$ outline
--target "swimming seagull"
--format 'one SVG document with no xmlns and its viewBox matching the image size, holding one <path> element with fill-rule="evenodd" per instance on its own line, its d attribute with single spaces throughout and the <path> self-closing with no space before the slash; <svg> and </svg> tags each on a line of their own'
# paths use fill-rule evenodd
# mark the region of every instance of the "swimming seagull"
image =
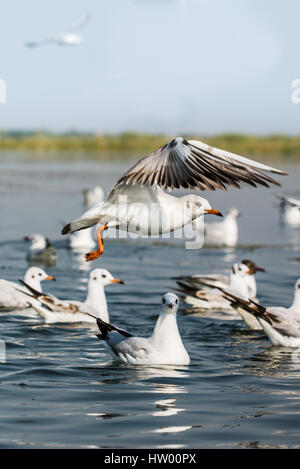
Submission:
<svg viewBox="0 0 300 469">
<path fill-rule="evenodd" d="M 182 342 L 178 328 L 176 318 L 179 302 L 178 297 L 172 293 L 166 293 L 161 300 L 161 305 L 162 311 L 160 314 L 152 334 L 149 338 L 145 338 L 134 336 L 122 329 L 120 329 L 99 319 L 97 321 L 100 332 L 97 337 L 105 343 L 115 358 L 122 362 L 130 364 L 165 365 L 187 365 L 191 362 L 189 356 Z"/>
<path fill-rule="evenodd" d="M 238 239 L 238 228 L 237 219 L 240 215 L 239 209 L 234 208 L 230 208 L 226 213 L 224 220 L 217 223 L 209 223 L 205 224 L 204 230 L 205 238 L 205 243 L 210 244 L 232 247 L 236 246 Z"/>
<path fill-rule="evenodd" d="M 78 33 L 86 24 L 89 20 L 91 15 L 90 14 L 86 14 L 67 32 L 57 36 L 51 37 L 37 41 L 30 41 L 24 44 L 27 46 L 32 48 L 45 45 L 54 44 L 62 46 L 75 46 L 79 45 L 82 41 L 82 37 Z"/>
<path fill-rule="evenodd" d="M 96 186 L 91 189 L 85 189 L 83 193 L 84 197 L 84 202 L 85 206 L 89 208 L 97 203 L 102 201 L 105 197 L 105 195 L 104 191 L 102 187 L 98 185 L 99 186 Z"/>
<path fill-rule="evenodd" d="M 40 234 L 35 234 L 33 235 L 24 237 L 24 241 L 30 241 L 31 243 L 28 254 L 27 255 L 27 259 L 29 262 L 48 265 L 55 265 L 56 261 L 56 252 L 55 248 L 52 244 L 49 239 Z"/>
<path fill-rule="evenodd" d="M 299 226 L 300 224 L 300 200 L 292 198 L 280 196 L 276 196 L 280 199 L 281 203 L 281 207 L 284 211 L 284 219 L 287 224 L 292 225 Z"/>
<path fill-rule="evenodd" d="M 101 203 L 94 206 L 78 219 L 67 224 L 62 230 L 62 234 L 68 234 L 100 223 L 97 232 L 99 248 L 95 251 L 87 254 L 85 260 L 89 261 L 97 258 L 104 252 L 102 235 L 104 230 L 110 227 L 145 235 L 158 235 L 175 231 L 199 217 L 207 213 L 221 216 L 220 212 L 212 208 L 207 200 L 197 195 L 189 195 L 178 198 L 166 193 L 166 189 L 188 189 L 211 190 L 219 189 L 226 190 L 227 186 L 240 187 L 239 183 L 244 182 L 256 188 L 258 184 L 269 188 L 269 183 L 279 185 L 277 181 L 263 173 L 268 172 L 282 175 L 287 173 L 234 154 L 209 146 L 201 141 L 187 140 L 179 137 L 174 139 L 149 155 L 142 158 L 123 175 Z"/>
<path fill-rule="evenodd" d="M 43 270 L 38 267 L 30 267 L 26 272 L 24 277 L 24 281 L 29 286 L 22 289 L 18 284 L 18 283 L 5 280 L 6 279 L 0 279 L 0 309 L 9 310 L 18 310 L 28 308 L 28 303 L 26 295 L 29 291 L 30 288 L 34 288 L 40 291 L 42 290 L 41 283 L 44 280 L 55 280 L 54 277 L 49 275 Z"/>
<path fill-rule="evenodd" d="M 70 240 L 70 245 L 71 249 L 79 251 L 93 248 L 97 245 L 92 235 L 92 228 L 89 228 L 82 231 L 76 232 L 71 235 Z"/>
<path fill-rule="evenodd" d="M 277 346 L 292 347 L 296 348 L 300 347 L 300 279 L 298 279 L 295 285 L 294 299 L 292 304 L 289 308 L 281 307 L 270 307 L 266 308 L 258 304 L 252 300 L 246 301 L 238 297 L 227 292 L 224 292 L 224 296 L 229 300 L 234 308 L 240 313 L 244 314 L 245 312 L 257 318 L 267 336 L 273 345 Z"/>
<path fill-rule="evenodd" d="M 224 297 L 223 292 L 226 292 L 234 294 L 246 300 L 250 299 L 249 293 L 248 282 L 247 283 L 248 278 L 251 274 L 248 268 L 245 264 L 234 264 L 230 275 L 229 284 L 224 289 L 216 286 L 210 290 L 197 290 L 196 288 L 192 287 L 181 281 L 177 281 L 178 289 L 179 292 L 185 294 L 184 300 L 185 302 L 203 310 L 216 310 L 224 312 L 228 314 L 234 312 L 230 301 Z M 262 328 L 256 318 L 250 315 L 250 317 L 242 317 L 250 329 L 255 330 L 259 330 Z M 258 301 L 255 297 L 252 297 L 253 300 Z M 204 286 L 208 284 L 204 282 Z"/>
<path fill-rule="evenodd" d="M 83 302 L 71 300 L 61 300 L 52 295 L 44 294 L 36 289 L 31 287 L 24 282 L 20 281 L 31 293 L 28 297 L 34 298 L 34 302 L 28 298 L 27 300 L 31 305 L 45 321 L 47 323 L 90 322 L 94 322 L 94 316 L 109 322 L 109 317 L 104 287 L 111 284 L 123 284 L 124 282 L 112 276 L 110 272 L 105 269 L 95 269 L 90 273 L 88 285 L 88 292 L 86 300 Z"/>
<path fill-rule="evenodd" d="M 230 281 L 230 275 L 218 274 L 198 274 L 194 276 L 185 276 L 173 277 L 173 279 L 183 283 L 188 287 L 194 290 L 199 291 L 208 291 L 214 288 L 221 288 L 226 290 L 228 288 Z M 254 262 L 248 259 L 245 259 L 240 262 L 248 268 L 247 274 L 244 280 L 247 285 L 248 289 L 248 298 L 255 299 L 257 294 L 257 287 L 255 277 L 254 275 L 258 272 L 265 272 L 265 269 L 260 267 Z"/>
</svg>

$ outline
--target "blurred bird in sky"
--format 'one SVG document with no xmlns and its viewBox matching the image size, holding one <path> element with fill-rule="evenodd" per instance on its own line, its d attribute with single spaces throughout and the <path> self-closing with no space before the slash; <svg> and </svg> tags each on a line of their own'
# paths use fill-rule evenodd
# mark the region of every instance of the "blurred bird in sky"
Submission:
<svg viewBox="0 0 300 469">
<path fill-rule="evenodd" d="M 67 32 L 61 34 L 56 36 L 50 37 L 36 41 L 29 41 L 25 43 L 25 46 L 33 48 L 34 47 L 53 44 L 63 46 L 75 46 L 79 45 L 82 41 L 82 36 L 77 33 L 87 24 L 90 19 L 91 15 L 87 13 Z"/>
</svg>

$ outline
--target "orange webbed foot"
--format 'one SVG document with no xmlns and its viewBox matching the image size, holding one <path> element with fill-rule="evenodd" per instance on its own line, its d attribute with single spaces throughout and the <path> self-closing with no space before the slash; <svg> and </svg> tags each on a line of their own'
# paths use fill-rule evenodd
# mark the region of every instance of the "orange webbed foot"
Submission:
<svg viewBox="0 0 300 469">
<path fill-rule="evenodd" d="M 85 257 L 86 261 L 91 261 L 96 259 L 100 257 L 102 253 L 101 254 L 100 250 L 95 250 L 97 251 L 88 252 L 90 253 L 85 254 Z"/>
<path fill-rule="evenodd" d="M 103 231 L 109 228 L 107 227 L 109 226 L 105 225 L 97 228 L 97 236 L 99 248 L 95 251 L 90 252 L 85 255 L 85 257 L 86 261 L 90 261 L 94 260 L 98 258 L 102 255 L 104 251 L 102 235 L 102 231 Z"/>
</svg>

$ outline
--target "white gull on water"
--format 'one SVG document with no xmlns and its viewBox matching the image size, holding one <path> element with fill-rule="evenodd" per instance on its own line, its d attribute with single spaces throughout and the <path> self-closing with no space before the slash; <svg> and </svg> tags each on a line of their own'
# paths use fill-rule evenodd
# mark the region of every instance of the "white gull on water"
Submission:
<svg viewBox="0 0 300 469">
<path fill-rule="evenodd" d="M 282 175 L 287 173 L 237 155 L 210 146 L 200 141 L 191 140 L 187 141 L 179 136 L 152 153 L 142 158 L 121 177 L 102 202 L 93 207 L 76 220 L 69 223 L 62 229 L 62 234 L 67 234 L 99 224 L 97 231 L 98 249 L 85 255 L 88 261 L 96 259 L 104 253 L 103 240 L 103 230 L 111 227 L 144 235 L 158 235 L 171 232 L 181 228 L 206 213 L 221 215 L 218 211 L 212 208 L 207 200 L 197 195 L 188 195 L 181 197 L 175 197 L 164 191 L 182 188 L 187 189 L 210 190 L 221 189 L 226 190 L 227 186 L 240 187 L 239 183 L 243 182 L 255 187 L 259 185 L 269 187 L 269 183 L 280 185 L 278 182 L 265 173 L 269 172 Z"/>
<path fill-rule="evenodd" d="M 84 190 L 83 194 L 84 196 L 84 202 L 85 206 L 89 208 L 97 203 L 101 202 L 105 197 L 104 189 L 99 185 L 92 188 L 93 189 L 88 189 Z"/>
<path fill-rule="evenodd" d="M 55 248 L 52 244 L 49 239 L 44 236 L 40 234 L 34 234 L 29 236 L 25 236 L 24 239 L 25 241 L 29 241 L 30 243 L 29 251 L 26 257 L 29 262 L 33 262 L 44 264 L 55 264 L 56 258 L 56 252 Z"/>
<path fill-rule="evenodd" d="M 97 245 L 92 235 L 92 228 L 89 228 L 84 230 L 73 233 L 72 234 L 70 238 L 70 245 L 71 249 L 77 250 L 79 251 L 93 248 Z"/>
<path fill-rule="evenodd" d="M 42 293 L 36 289 L 28 287 L 25 282 L 21 282 L 29 289 L 31 295 L 27 295 L 27 301 L 38 313 L 42 317 L 46 323 L 54 323 L 58 322 L 62 323 L 75 322 L 95 322 L 91 315 L 98 317 L 109 322 L 109 317 L 106 298 L 104 289 L 107 285 L 119 283 L 123 284 L 124 282 L 112 276 L 110 272 L 105 269 L 93 269 L 89 276 L 87 297 L 84 302 L 72 300 L 61 300 L 52 295 L 47 295 Z"/>
<path fill-rule="evenodd" d="M 281 207 L 283 208 L 284 212 L 284 221 L 288 224 L 293 226 L 299 226 L 300 224 L 300 200 L 292 198 L 280 196 L 277 197 L 281 200 Z"/>
<path fill-rule="evenodd" d="M 29 292 L 29 287 L 42 291 L 41 282 L 45 280 L 56 280 L 53 276 L 48 275 L 45 271 L 38 267 L 30 267 L 26 272 L 24 277 L 24 281 L 29 286 L 24 288 L 22 288 L 17 282 L 8 281 L 4 279 L 0 279 L 0 309 L 7 310 L 18 310 L 28 308 L 28 298 L 26 294 Z"/>
<path fill-rule="evenodd" d="M 232 268 L 229 275 L 221 274 L 197 274 L 193 276 L 180 276 L 172 278 L 184 284 L 187 288 L 191 289 L 196 292 L 201 291 L 207 291 L 213 288 L 221 288 L 226 290 L 228 287 L 230 282 L 230 278 L 232 274 Z M 265 269 L 260 267 L 254 262 L 248 259 L 245 259 L 240 262 L 248 268 L 247 275 L 243 278 L 248 288 L 248 298 L 255 299 L 257 295 L 257 286 L 255 276 L 256 272 L 265 272 Z"/>
<path fill-rule="evenodd" d="M 122 329 L 116 327 L 101 320 L 97 319 L 97 323 L 100 331 L 98 338 L 106 344 L 115 358 L 122 362 L 130 364 L 167 365 L 189 365 L 190 359 L 181 339 L 177 324 L 176 315 L 179 304 L 179 299 L 174 293 L 166 293 L 161 300 L 161 306 L 162 310 L 157 321 L 153 332 L 151 336 L 147 338 L 134 336 Z"/>
<path fill-rule="evenodd" d="M 237 245 L 238 239 L 238 227 L 237 218 L 241 215 L 237 208 L 230 208 L 226 213 L 223 220 L 219 222 L 215 223 L 206 223 L 204 228 L 205 242 L 207 244 L 213 244 L 213 245 L 233 247 Z"/>
<path fill-rule="evenodd" d="M 247 265 L 243 264 L 233 264 L 228 284 L 223 288 L 215 286 L 207 290 L 200 290 L 187 284 L 182 281 L 177 281 L 179 292 L 185 295 L 184 300 L 185 302 L 203 310 L 209 310 L 220 311 L 232 315 L 232 312 L 236 314 L 231 305 L 230 301 L 224 298 L 223 291 L 234 294 L 246 300 L 250 299 L 250 291 L 248 287 L 248 278 L 252 274 Z M 250 329 L 256 330 L 260 330 L 261 326 L 257 320 L 253 315 L 245 315 L 242 317 Z M 205 281 L 203 285 L 208 285 Z M 251 298 L 257 301 L 255 297 Z M 228 317 L 229 319 L 233 319 L 233 317 Z"/>
</svg>

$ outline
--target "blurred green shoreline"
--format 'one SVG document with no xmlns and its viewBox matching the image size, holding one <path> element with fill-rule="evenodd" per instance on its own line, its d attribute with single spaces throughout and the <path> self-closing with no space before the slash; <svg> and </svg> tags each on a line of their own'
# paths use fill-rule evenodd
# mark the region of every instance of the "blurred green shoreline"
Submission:
<svg viewBox="0 0 300 469">
<path fill-rule="evenodd" d="M 45 132 L 31 132 L 14 131 L 10 132 L 0 132 L 0 150 L 15 150 L 45 152 L 57 151 L 61 152 L 65 151 L 70 152 L 90 152 L 97 153 L 100 159 L 105 159 L 110 154 L 116 152 L 121 153 L 127 158 L 138 153 L 144 154 L 152 151 L 158 147 L 164 144 L 174 136 L 167 135 L 154 135 L 150 134 L 126 133 L 115 135 L 104 135 L 81 133 L 76 133 L 54 134 Z M 188 135 L 184 133 L 184 137 L 190 139 L 199 139 L 204 141 L 211 145 L 236 153 L 251 156 L 260 155 L 280 159 L 300 160 L 300 136 L 271 135 L 267 136 L 257 136 L 237 134 L 228 134 L 212 136 Z"/>
</svg>

